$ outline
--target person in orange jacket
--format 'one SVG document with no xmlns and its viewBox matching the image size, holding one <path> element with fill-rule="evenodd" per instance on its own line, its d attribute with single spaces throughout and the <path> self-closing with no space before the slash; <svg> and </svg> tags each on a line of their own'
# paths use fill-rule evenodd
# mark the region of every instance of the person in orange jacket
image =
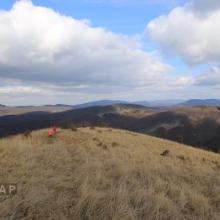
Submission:
<svg viewBox="0 0 220 220">
<path fill-rule="evenodd" d="M 57 131 L 57 128 L 55 127 L 51 127 L 53 128 L 49 128 L 48 131 L 48 137 L 52 137 L 56 135 Z"/>
</svg>

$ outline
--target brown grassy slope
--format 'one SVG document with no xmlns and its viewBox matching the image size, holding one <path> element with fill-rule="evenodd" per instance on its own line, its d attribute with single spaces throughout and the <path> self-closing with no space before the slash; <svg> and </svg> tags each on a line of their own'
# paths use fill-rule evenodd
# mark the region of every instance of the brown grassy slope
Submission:
<svg viewBox="0 0 220 220">
<path fill-rule="evenodd" d="M 215 220 L 219 219 L 220 213 L 220 155 L 188 147 L 171 142 L 147 136 L 129 132 L 104 128 L 80 128 L 76 132 L 68 130 L 61 130 L 55 139 L 47 139 L 45 130 L 34 132 L 32 138 L 25 138 L 21 136 L 17 136 L 0 140 L 0 168 L 1 182 L 18 182 L 18 194 L 10 199 L 0 198 L 0 219 L 37 219 L 41 220 L 48 219 L 98 219 L 102 220 L 109 219 L 119 220 L 126 219 L 161 219 L 165 220 L 198 219 L 210 219 Z M 160 156 L 165 149 L 171 153 L 166 156 Z"/>
<path fill-rule="evenodd" d="M 149 108 L 143 106 L 135 105 L 118 104 L 112 106 L 117 114 L 131 117 L 136 118 L 142 118 L 151 115 L 155 114 L 156 112 Z"/>
<path fill-rule="evenodd" d="M 0 116 L 13 115 L 18 115 L 33 112 L 39 112 L 37 111 L 44 112 L 52 112 L 50 113 L 61 112 L 66 111 L 72 109 L 69 107 L 49 106 L 45 106 L 27 107 L 1 107 L 0 105 Z"/>
<path fill-rule="evenodd" d="M 214 120 L 215 122 L 220 123 L 220 107 L 210 106 L 195 106 L 193 107 L 179 106 L 177 107 L 171 110 L 171 111 L 182 114 L 188 116 L 190 120 L 194 123 L 197 123 L 202 120 L 206 118 L 208 118 Z"/>
</svg>

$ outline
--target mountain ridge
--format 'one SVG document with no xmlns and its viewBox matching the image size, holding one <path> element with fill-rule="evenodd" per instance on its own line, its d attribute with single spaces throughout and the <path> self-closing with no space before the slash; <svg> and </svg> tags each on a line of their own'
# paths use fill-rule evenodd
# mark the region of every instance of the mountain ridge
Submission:
<svg viewBox="0 0 220 220">
<path fill-rule="evenodd" d="M 146 100 L 140 101 L 136 101 L 116 100 L 109 100 L 105 99 L 107 100 L 101 100 L 93 101 L 77 104 L 72 104 L 74 105 L 68 104 L 50 104 L 39 106 L 13 106 L 16 107 L 22 108 L 31 107 L 67 107 L 75 109 L 80 108 L 85 108 L 97 106 L 105 106 L 119 104 L 125 104 L 142 105 L 146 107 L 172 107 L 184 105 L 195 106 L 200 106 L 198 105 L 205 106 L 220 106 L 220 99 L 191 99 L 184 101 L 185 100 L 172 99 L 158 100 L 144 101 Z M 10 106 L 2 105 L 0 103 L 0 107 L 8 107 Z"/>
<path fill-rule="evenodd" d="M 220 100 L 218 99 L 192 99 L 187 101 L 181 104 L 184 104 L 182 105 L 197 106 L 220 106 Z"/>
<path fill-rule="evenodd" d="M 220 131 L 220 111 L 218 107 L 177 107 L 170 109 L 158 109 L 128 104 L 118 105 L 106 106 L 100 106 L 78 109 L 72 109 L 67 111 L 54 113 L 44 112 L 36 112 L 13 116 L 4 116 L 0 117 L 0 135 L 1 137 L 24 132 L 27 130 L 34 130 L 48 127 L 56 125 L 64 127 L 79 126 L 83 124 L 93 126 L 102 126 L 123 129 L 159 137 L 171 140 L 193 146 L 203 148 L 217 152 L 220 152 L 220 139 L 219 135 Z"/>
</svg>

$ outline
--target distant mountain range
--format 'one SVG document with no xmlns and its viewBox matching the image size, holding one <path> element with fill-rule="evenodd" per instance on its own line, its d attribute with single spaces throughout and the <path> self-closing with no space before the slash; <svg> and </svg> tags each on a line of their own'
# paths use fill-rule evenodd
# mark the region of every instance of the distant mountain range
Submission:
<svg viewBox="0 0 220 220">
<path fill-rule="evenodd" d="M 162 100 L 144 101 L 140 101 L 130 102 L 122 100 L 103 100 L 85 103 L 85 104 L 74 105 L 73 108 L 84 108 L 96 106 L 105 106 L 117 104 L 129 104 L 142 105 L 148 107 L 159 107 L 159 106 L 163 107 L 167 107 L 180 105 L 193 106 L 220 106 L 220 99 L 191 99 L 186 101 L 182 100 Z"/>
<path fill-rule="evenodd" d="M 184 102 L 183 100 L 155 100 L 151 101 L 142 101 L 132 102 L 133 104 L 144 105 L 142 106 L 153 107 L 161 106 L 165 107 L 178 105 Z"/>
<path fill-rule="evenodd" d="M 201 99 L 192 99 L 190 100 L 189 100 L 183 103 L 183 105 L 192 106 L 220 106 L 220 100 L 218 99 L 203 99 L 205 100 Z"/>
<path fill-rule="evenodd" d="M 43 107 L 62 107 L 72 109 L 79 109 L 97 106 L 108 106 L 118 104 L 126 104 L 141 105 L 147 107 L 169 107 L 181 105 L 186 106 L 220 106 L 220 99 L 192 99 L 184 101 L 185 100 L 175 100 L 169 99 L 171 100 L 165 100 L 141 101 L 137 101 L 131 102 L 123 100 L 103 100 L 93 101 L 85 103 L 73 105 L 62 104 L 48 105 L 40 106 Z M 20 108 L 35 107 L 40 107 L 38 106 L 15 106 Z M 7 107 L 4 105 L 0 104 L 0 107 Z"/>
<path fill-rule="evenodd" d="M 70 106 L 73 107 L 75 109 L 91 107 L 98 106 L 105 106 L 119 104 L 131 104 L 140 105 L 148 107 L 167 107 L 180 105 L 197 106 L 220 106 L 220 100 L 218 99 L 192 99 L 190 100 L 185 101 L 183 100 L 163 100 L 143 101 L 138 101 L 132 102 L 121 100 L 103 100 L 90 102 L 76 105 Z"/>
<path fill-rule="evenodd" d="M 131 102 L 123 100 L 99 100 L 101 101 L 96 101 L 80 104 L 71 106 L 75 109 L 82 108 L 84 108 L 98 106 L 106 106 L 118 104 L 126 104 L 141 105 L 147 107 L 156 107 L 161 106 L 165 107 L 172 106 L 180 104 L 184 102 L 183 100 L 163 100 L 145 101 L 139 101 Z"/>
<path fill-rule="evenodd" d="M 101 100 L 97 101 L 94 101 L 81 104 L 71 106 L 75 109 L 85 108 L 97 106 L 106 106 L 118 104 L 128 104 L 129 102 L 122 100 Z"/>
</svg>

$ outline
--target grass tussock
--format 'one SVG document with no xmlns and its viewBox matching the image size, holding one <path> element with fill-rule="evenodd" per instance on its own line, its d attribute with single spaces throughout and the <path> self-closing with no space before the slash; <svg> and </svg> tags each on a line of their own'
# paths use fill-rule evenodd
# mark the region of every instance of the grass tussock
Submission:
<svg viewBox="0 0 220 220">
<path fill-rule="evenodd" d="M 94 219 L 107 220 L 140 219 L 185 220 L 198 219 L 203 220 L 207 219 L 218 220 L 220 215 L 220 155 L 188 147 L 171 142 L 143 135 L 134 135 L 124 131 L 112 129 L 110 133 L 108 128 L 91 129 L 87 128 L 78 128 L 76 133 L 69 130 L 61 130 L 55 138 L 48 139 L 46 130 L 33 132 L 31 137 L 24 139 L 22 135 L 0 140 L 0 153 L 1 157 L 0 164 L 1 182 L 14 182 L 18 184 L 18 194 L 9 199 L 0 201 L 0 219 L 25 219 L 53 220 L 68 219 Z"/>
</svg>

